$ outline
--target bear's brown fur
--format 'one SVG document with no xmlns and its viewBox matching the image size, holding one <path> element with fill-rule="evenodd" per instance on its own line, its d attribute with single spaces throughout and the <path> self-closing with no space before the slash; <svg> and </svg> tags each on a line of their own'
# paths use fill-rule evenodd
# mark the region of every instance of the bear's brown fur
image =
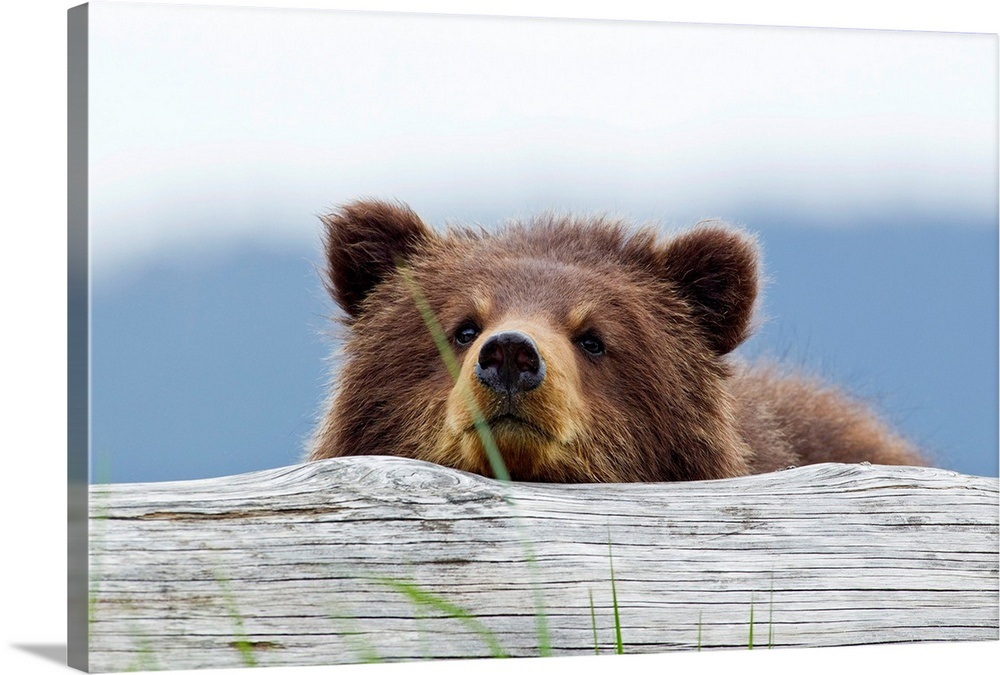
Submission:
<svg viewBox="0 0 1000 675">
<path fill-rule="evenodd" d="M 512 479 L 569 482 L 663 481 L 726 478 L 821 461 L 921 464 L 921 456 L 862 405 L 824 384 L 769 368 L 732 364 L 727 355 L 748 336 L 758 287 L 758 246 L 750 235 L 712 221 L 664 241 L 651 229 L 633 230 L 615 219 L 546 217 L 508 225 L 493 233 L 465 227 L 435 234 L 405 205 L 361 200 L 325 217 L 328 291 L 346 313 L 343 360 L 335 392 L 312 441 L 309 459 L 391 453 L 492 476 L 473 410 L 481 410 Z M 457 381 L 439 352 L 427 307 L 457 361 Z"/>
</svg>

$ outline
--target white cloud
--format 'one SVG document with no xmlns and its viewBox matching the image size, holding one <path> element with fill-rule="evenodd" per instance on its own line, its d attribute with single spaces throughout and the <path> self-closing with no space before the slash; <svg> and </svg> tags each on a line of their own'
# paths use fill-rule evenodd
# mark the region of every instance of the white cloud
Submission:
<svg viewBox="0 0 1000 675">
<path fill-rule="evenodd" d="M 236 236 L 312 241 L 317 211 L 361 195 L 398 196 L 434 218 L 520 212 L 537 207 L 633 211 L 669 219 L 721 213 L 748 201 L 830 209 L 905 201 L 917 209 L 969 209 L 983 214 L 996 207 L 996 37 L 977 35 L 478 18 L 180 6 L 91 5 L 91 247 L 97 273 L 163 248 Z"/>
</svg>

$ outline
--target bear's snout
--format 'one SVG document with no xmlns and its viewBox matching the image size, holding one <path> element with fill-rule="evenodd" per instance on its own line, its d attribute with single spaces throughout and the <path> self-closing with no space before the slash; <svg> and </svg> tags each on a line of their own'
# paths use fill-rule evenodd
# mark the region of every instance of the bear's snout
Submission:
<svg viewBox="0 0 1000 675">
<path fill-rule="evenodd" d="M 477 379 L 488 388 L 498 393 L 507 395 L 525 392 L 535 389 L 541 384 L 545 376 L 545 364 L 535 343 L 529 335 L 519 331 L 503 331 L 490 336 L 482 345 L 474 370 Z"/>
</svg>

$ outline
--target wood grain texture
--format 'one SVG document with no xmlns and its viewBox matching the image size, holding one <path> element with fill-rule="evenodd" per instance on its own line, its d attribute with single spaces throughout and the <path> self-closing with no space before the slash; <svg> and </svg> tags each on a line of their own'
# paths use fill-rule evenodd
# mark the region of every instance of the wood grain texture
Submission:
<svg viewBox="0 0 1000 675">
<path fill-rule="evenodd" d="M 819 646 L 941 640 L 997 640 L 998 632 L 998 480 L 927 468 L 824 464 L 733 480 L 682 483 L 593 485 L 505 484 L 418 461 L 391 457 L 353 457 L 207 480 L 167 483 L 99 485 L 91 486 L 91 571 L 90 666 L 96 671 L 260 665 L 308 665 L 399 659 L 539 655 L 536 605 L 541 601 L 553 654 L 594 653 L 591 596 L 600 653 L 615 651 L 611 571 L 612 562 L 626 653 L 702 648 L 747 648 L 752 621 L 754 647 Z"/>
</svg>

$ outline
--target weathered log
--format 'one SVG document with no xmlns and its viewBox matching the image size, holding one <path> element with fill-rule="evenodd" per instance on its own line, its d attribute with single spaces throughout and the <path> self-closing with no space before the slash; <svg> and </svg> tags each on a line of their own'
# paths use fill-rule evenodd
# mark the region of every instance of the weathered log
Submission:
<svg viewBox="0 0 1000 675">
<path fill-rule="evenodd" d="M 998 481 L 938 469 L 827 464 L 732 480 L 684 483 L 591 485 L 507 484 L 410 459 L 359 456 L 208 480 L 166 483 L 96 485 L 91 487 L 91 553 L 90 668 L 99 671 L 263 665 L 313 665 L 371 660 L 537 655 L 550 645 L 552 654 L 594 653 L 616 651 L 615 600 L 624 652 L 656 652 L 683 649 L 848 645 L 872 643 L 998 639 Z"/>
</svg>

